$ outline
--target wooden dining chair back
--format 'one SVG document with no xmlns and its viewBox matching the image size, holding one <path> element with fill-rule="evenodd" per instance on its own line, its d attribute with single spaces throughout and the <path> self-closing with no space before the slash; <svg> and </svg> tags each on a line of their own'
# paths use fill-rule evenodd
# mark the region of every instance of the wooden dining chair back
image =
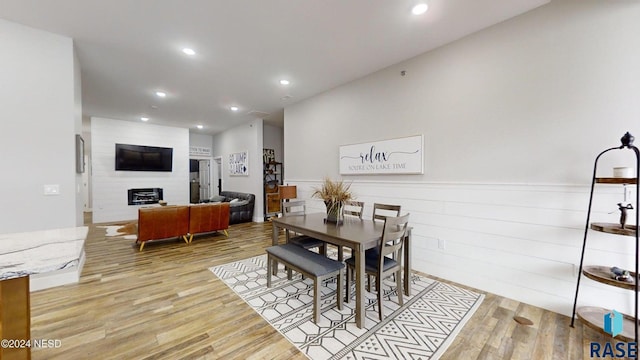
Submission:
<svg viewBox="0 0 640 360">
<path fill-rule="evenodd" d="M 391 216 L 396 217 L 400 215 L 401 207 L 400 205 L 394 205 L 386 204 L 374 203 L 373 208 L 373 213 L 372 217 L 373 221 L 378 220 L 384 221 L 387 216 Z"/>
<path fill-rule="evenodd" d="M 302 247 L 308 250 L 314 248 L 318 248 L 319 253 L 326 256 L 326 243 L 318 239 L 313 238 L 306 235 L 290 234 L 289 230 L 285 230 L 285 235 L 287 243 L 292 243 Z M 298 200 L 294 201 L 283 202 L 283 217 L 294 216 L 304 216 L 306 213 L 306 205 L 304 200 Z"/>
<path fill-rule="evenodd" d="M 378 256 L 375 258 L 365 256 L 365 271 L 367 275 L 372 275 L 376 277 L 376 288 L 378 300 L 379 314 L 379 319 L 383 320 L 383 298 L 382 281 L 388 277 L 393 275 L 396 286 L 396 290 L 399 305 L 403 306 L 402 271 L 402 252 L 410 213 L 402 216 L 386 218 L 382 233 L 381 241 L 378 247 Z M 345 261 L 347 268 L 347 282 L 351 279 L 349 273 L 355 269 L 355 258 L 351 257 Z M 347 302 L 350 296 L 349 292 L 350 286 L 347 286 Z M 405 274 L 405 276 L 410 276 L 410 274 Z"/>
<path fill-rule="evenodd" d="M 343 215 L 355 217 L 362 219 L 363 212 L 364 208 L 364 202 L 360 201 L 345 201 L 343 204 Z"/>
<path fill-rule="evenodd" d="M 388 216 L 395 217 L 399 217 L 401 210 L 401 205 L 396 205 L 386 204 L 374 203 L 373 208 L 373 212 L 372 219 L 375 221 L 384 221 Z M 367 257 L 377 257 L 379 248 L 374 248 L 367 250 Z M 368 283 L 369 292 L 371 280 L 369 276 Z"/>
<path fill-rule="evenodd" d="M 382 239 L 380 245 L 380 262 L 382 258 L 388 255 L 393 255 L 397 258 L 400 259 L 406 231 L 408 224 L 409 214 L 396 217 L 387 217 L 383 228 Z M 381 261 L 378 265 L 383 265 Z"/>
<path fill-rule="evenodd" d="M 283 216 L 298 216 L 305 215 L 306 211 L 306 206 L 305 201 L 301 200 L 297 200 L 295 201 L 291 201 L 283 202 L 282 206 L 283 208 Z"/>
<path fill-rule="evenodd" d="M 344 221 L 347 222 L 351 220 L 356 221 L 362 220 L 364 209 L 364 202 L 351 200 L 349 201 L 344 201 L 342 211 Z M 341 246 L 337 246 L 338 252 L 337 259 L 342 262 L 344 258 L 344 248 Z"/>
</svg>

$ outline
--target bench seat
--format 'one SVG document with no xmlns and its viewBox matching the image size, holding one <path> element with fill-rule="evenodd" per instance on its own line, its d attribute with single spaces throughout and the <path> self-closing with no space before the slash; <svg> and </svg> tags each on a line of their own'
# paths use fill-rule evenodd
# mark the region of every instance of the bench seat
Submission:
<svg viewBox="0 0 640 360">
<path fill-rule="evenodd" d="M 280 245 L 272 246 L 266 249 L 267 255 L 267 287 L 271 287 L 271 277 L 274 269 L 272 267 L 279 262 L 283 263 L 287 270 L 287 276 L 290 281 L 292 278 L 292 270 L 298 271 L 305 276 L 313 279 L 314 283 L 314 299 L 313 314 L 315 324 L 320 321 L 320 299 L 321 295 L 320 288 L 322 281 L 333 276 L 337 276 L 337 303 L 340 310 L 342 309 L 343 293 L 342 279 L 344 275 L 345 264 L 341 262 L 331 259 L 291 243 Z"/>
</svg>

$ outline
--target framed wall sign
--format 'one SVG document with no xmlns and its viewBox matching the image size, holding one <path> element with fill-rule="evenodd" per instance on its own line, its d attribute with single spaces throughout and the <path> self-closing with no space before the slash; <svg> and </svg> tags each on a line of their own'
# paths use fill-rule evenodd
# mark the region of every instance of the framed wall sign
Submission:
<svg viewBox="0 0 640 360">
<path fill-rule="evenodd" d="M 275 162 L 275 150 L 273 149 L 265 149 L 267 148 L 263 149 L 263 163 L 268 163 Z"/>
<path fill-rule="evenodd" d="M 382 174 L 424 174 L 423 139 L 423 135 L 416 135 L 407 137 L 363 143 L 340 146 L 339 153 L 340 174 L 345 175 L 350 175 L 367 174 L 371 175 Z"/>
<path fill-rule="evenodd" d="M 211 152 L 211 148 L 205 147 L 194 146 L 190 146 L 189 151 L 190 156 L 211 156 L 212 150 Z"/>
<path fill-rule="evenodd" d="M 229 174 L 233 176 L 249 176 L 248 159 L 248 151 L 242 151 L 244 152 L 233 153 L 229 155 Z"/>
</svg>

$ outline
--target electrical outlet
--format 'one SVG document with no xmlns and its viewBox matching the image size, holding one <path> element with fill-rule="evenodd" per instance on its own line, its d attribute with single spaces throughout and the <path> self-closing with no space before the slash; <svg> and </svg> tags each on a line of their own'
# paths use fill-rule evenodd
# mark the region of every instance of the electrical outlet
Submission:
<svg viewBox="0 0 640 360">
<path fill-rule="evenodd" d="M 442 250 L 445 250 L 445 240 L 439 238 L 438 241 L 438 248 Z"/>
</svg>

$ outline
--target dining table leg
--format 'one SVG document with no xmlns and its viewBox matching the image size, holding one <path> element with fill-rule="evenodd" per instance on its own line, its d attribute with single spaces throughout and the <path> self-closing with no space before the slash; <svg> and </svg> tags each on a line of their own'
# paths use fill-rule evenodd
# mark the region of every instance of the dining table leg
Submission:
<svg viewBox="0 0 640 360">
<path fill-rule="evenodd" d="M 279 239 L 279 227 L 272 223 L 272 245 L 278 245 Z"/>
<path fill-rule="evenodd" d="M 355 260 L 356 270 L 356 305 L 355 314 L 356 326 L 359 328 L 363 328 L 365 323 L 364 288 L 365 286 L 365 282 L 364 280 L 366 276 L 365 273 L 365 251 L 362 246 L 358 246 L 354 251 L 356 254 Z"/>
</svg>

